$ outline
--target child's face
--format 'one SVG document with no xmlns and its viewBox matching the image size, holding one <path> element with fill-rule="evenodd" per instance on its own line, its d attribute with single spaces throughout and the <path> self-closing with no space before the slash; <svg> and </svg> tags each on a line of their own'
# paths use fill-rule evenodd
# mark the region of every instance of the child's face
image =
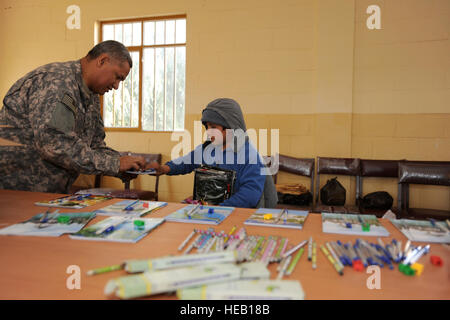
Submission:
<svg viewBox="0 0 450 320">
<path fill-rule="evenodd" d="M 224 145 L 226 142 L 226 129 L 220 125 L 208 122 L 207 121 L 206 126 L 207 130 L 206 131 L 208 137 L 212 143 L 212 144 L 217 145 Z"/>
</svg>

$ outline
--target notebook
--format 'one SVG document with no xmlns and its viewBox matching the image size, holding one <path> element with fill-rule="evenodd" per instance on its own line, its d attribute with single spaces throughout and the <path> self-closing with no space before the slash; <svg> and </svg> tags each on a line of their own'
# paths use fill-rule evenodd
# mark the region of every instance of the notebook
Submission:
<svg viewBox="0 0 450 320">
<path fill-rule="evenodd" d="M 448 227 L 445 222 L 439 221 L 434 222 L 434 221 L 417 220 L 401 219 L 397 220 L 391 219 L 391 223 L 400 231 L 410 240 L 419 242 L 440 243 L 450 243 L 450 231 Z"/>
<path fill-rule="evenodd" d="M 225 219 L 234 211 L 234 207 L 215 206 L 203 205 L 188 205 L 174 212 L 166 217 L 166 221 L 170 221 L 190 223 L 210 224 L 214 225 L 218 225 Z"/>
<path fill-rule="evenodd" d="M 389 236 L 389 232 L 383 227 L 375 215 L 351 214 L 322 213 L 322 232 L 327 233 L 355 235 L 368 236 Z"/>
<path fill-rule="evenodd" d="M 89 226 L 70 236 L 73 239 L 86 240 L 103 241 L 122 242 L 135 243 L 140 240 L 155 228 L 164 222 L 164 218 L 144 218 L 122 217 L 109 217 L 91 226 Z"/>
<path fill-rule="evenodd" d="M 302 229 L 306 219 L 308 215 L 308 211 L 295 210 L 273 209 L 263 208 L 259 208 L 243 223 L 249 225 L 275 227 L 285 228 Z"/>
<path fill-rule="evenodd" d="M 112 197 L 104 196 L 100 195 L 82 194 L 84 195 L 71 195 L 51 200 L 35 202 L 35 205 L 40 206 L 52 207 L 63 208 L 68 208 L 79 209 L 83 208 L 100 203 L 104 201 L 112 199 Z"/>
<path fill-rule="evenodd" d="M 98 215 L 115 216 L 132 216 L 137 217 L 146 215 L 167 205 L 167 202 L 152 201 L 138 200 L 124 200 L 108 206 L 97 210 L 94 212 Z M 128 208 L 128 210 L 125 209 Z"/>
<path fill-rule="evenodd" d="M 95 217 L 95 213 L 90 212 L 68 213 L 59 213 L 55 211 L 52 213 L 41 213 L 34 216 L 29 220 L 0 229 L 0 235 L 9 235 L 32 236 L 49 236 L 56 237 L 68 233 L 75 233 L 81 230 L 89 221 Z"/>
</svg>

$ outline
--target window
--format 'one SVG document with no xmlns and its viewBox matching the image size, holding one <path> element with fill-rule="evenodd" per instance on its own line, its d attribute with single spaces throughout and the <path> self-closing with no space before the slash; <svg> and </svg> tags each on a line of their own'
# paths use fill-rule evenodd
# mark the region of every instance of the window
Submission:
<svg viewBox="0 0 450 320">
<path fill-rule="evenodd" d="M 138 19 L 101 22 L 101 40 L 115 40 L 124 44 L 130 52 L 133 62 L 133 67 L 125 80 L 121 82 L 118 90 L 112 90 L 104 95 L 102 101 L 102 111 L 105 128 L 117 130 L 150 131 L 175 131 L 184 130 L 185 98 L 186 33 L 186 16 L 175 16 L 146 19 Z"/>
</svg>

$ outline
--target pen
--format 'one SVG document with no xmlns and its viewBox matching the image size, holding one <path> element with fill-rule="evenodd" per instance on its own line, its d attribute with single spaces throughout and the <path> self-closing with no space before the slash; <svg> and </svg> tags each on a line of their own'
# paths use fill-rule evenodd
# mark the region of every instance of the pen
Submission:
<svg viewBox="0 0 450 320">
<path fill-rule="evenodd" d="M 325 245 L 329 251 L 329 252 L 333 258 L 339 266 L 339 267 L 343 269 L 344 267 L 344 265 L 342 264 L 334 251 L 331 246 L 330 243 L 326 242 Z"/>
<path fill-rule="evenodd" d="M 230 235 L 231 235 L 235 232 L 236 228 L 236 226 L 233 226 L 232 228 L 224 240 L 225 244 L 226 244 L 228 240 Z"/>
<path fill-rule="evenodd" d="M 275 221 L 276 223 L 282 218 L 284 214 L 286 209 L 282 209 L 278 215 L 276 221 Z"/>
<path fill-rule="evenodd" d="M 316 242 L 313 242 L 312 247 L 312 268 L 314 269 L 318 268 L 317 267 L 316 261 L 317 259 L 316 254 L 317 256 L 316 249 Z"/>
<path fill-rule="evenodd" d="M 300 248 L 289 266 L 286 272 L 286 275 L 290 275 L 294 269 L 296 265 L 301 257 L 304 251 L 304 247 Z"/>
<path fill-rule="evenodd" d="M 130 211 L 134 210 L 133 206 L 137 203 L 139 202 L 139 198 L 138 200 L 134 201 L 130 204 L 125 207 L 124 210 L 126 211 Z"/>
<path fill-rule="evenodd" d="M 38 228 L 43 228 L 48 225 L 44 225 L 42 224 L 48 223 L 49 219 L 48 215 L 50 214 L 50 207 L 43 215 L 39 222 Z M 53 215 L 59 212 L 59 208 L 52 213 Z"/>
<path fill-rule="evenodd" d="M 196 244 L 202 236 L 202 234 L 198 234 L 195 240 L 187 247 L 183 253 L 184 254 L 188 254 L 196 245 Z"/>
<path fill-rule="evenodd" d="M 412 241 L 408 240 L 405 245 L 404 250 L 402 253 L 402 260 L 406 258 L 408 252 L 411 244 L 411 242 Z"/>
<path fill-rule="evenodd" d="M 285 258 L 289 256 L 297 250 L 304 246 L 307 242 L 305 239 L 304 241 L 303 241 L 293 248 L 291 249 L 287 252 L 283 254 L 283 258 Z"/>
<path fill-rule="evenodd" d="M 312 257 L 312 238 L 311 236 L 308 242 L 308 261 L 311 261 Z"/>
<path fill-rule="evenodd" d="M 117 221 L 108 225 L 107 225 L 102 228 L 97 230 L 96 233 L 98 235 L 103 233 L 107 233 L 111 232 L 117 227 L 123 223 L 129 220 L 130 219 L 124 218 L 120 218 L 122 219 L 117 219 Z"/>
<path fill-rule="evenodd" d="M 343 275 L 343 267 L 341 268 L 339 264 L 333 258 L 329 253 L 326 248 L 322 245 L 320 247 L 322 251 L 327 258 L 333 266 L 337 272 L 341 275 Z"/>
<path fill-rule="evenodd" d="M 427 219 L 429 220 L 431 224 L 434 228 L 438 229 L 443 232 L 446 233 L 448 232 L 446 228 L 443 226 L 442 226 L 433 219 L 431 218 Z"/>
<path fill-rule="evenodd" d="M 427 245 L 419 251 L 409 262 L 411 265 L 418 261 L 423 255 L 428 253 L 430 248 L 430 245 Z"/>
<path fill-rule="evenodd" d="M 75 198 L 75 199 L 72 198 L 71 201 L 72 199 L 74 200 L 83 200 L 83 198 L 87 198 L 91 196 L 91 194 L 84 194 L 82 195 L 77 195 Z"/>
<path fill-rule="evenodd" d="M 87 275 L 95 275 L 108 272 L 119 270 L 121 270 L 124 268 L 124 264 L 117 264 L 119 265 L 115 265 L 99 268 L 87 271 Z"/>
<path fill-rule="evenodd" d="M 289 265 L 290 262 L 292 258 L 292 256 L 288 256 L 285 260 L 283 265 L 279 273 L 278 272 L 277 280 L 278 280 L 282 279 L 283 275 L 284 275 L 288 265 Z"/>
<path fill-rule="evenodd" d="M 286 238 L 282 238 L 279 243 L 279 245 L 276 252 L 274 259 L 275 261 L 279 261 L 281 258 L 281 254 L 282 254 L 284 250 L 286 245 L 287 245 L 287 240 Z"/>
<path fill-rule="evenodd" d="M 184 247 L 196 233 L 196 229 L 194 229 L 191 233 L 181 244 L 178 248 L 178 251 L 181 251 Z"/>
<path fill-rule="evenodd" d="M 201 203 L 200 203 L 196 205 L 187 212 L 186 211 L 186 215 L 190 220 L 193 213 L 194 214 L 201 205 Z"/>
</svg>

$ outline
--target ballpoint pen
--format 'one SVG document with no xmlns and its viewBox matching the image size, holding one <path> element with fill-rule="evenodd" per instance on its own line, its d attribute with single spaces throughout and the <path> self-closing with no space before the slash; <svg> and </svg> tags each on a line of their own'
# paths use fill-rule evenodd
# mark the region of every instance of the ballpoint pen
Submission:
<svg viewBox="0 0 450 320">
<path fill-rule="evenodd" d="M 313 242 L 312 247 L 312 268 L 315 270 L 317 267 L 316 261 L 317 259 L 317 255 L 316 242 Z"/>
<path fill-rule="evenodd" d="M 139 198 L 138 200 L 134 201 L 130 204 L 125 207 L 124 210 L 126 211 L 130 211 L 134 210 L 133 206 L 137 203 L 139 202 Z"/>
<path fill-rule="evenodd" d="M 48 220 L 48 215 L 50 212 L 50 208 L 45 211 L 47 212 L 44 212 L 40 220 L 39 219 L 39 223 L 38 228 L 43 228 L 43 224 L 47 222 Z"/>
<path fill-rule="evenodd" d="M 428 219 L 433 227 L 441 231 L 442 232 L 446 233 L 448 232 L 447 228 L 446 228 L 438 223 L 433 219 L 432 218 L 428 218 Z"/>
<path fill-rule="evenodd" d="M 339 267 L 343 269 L 344 267 L 344 266 L 341 262 L 332 248 L 330 244 L 331 243 L 326 242 L 325 245 L 327 248 L 329 252 L 333 258 L 339 266 Z"/>
<path fill-rule="evenodd" d="M 327 250 L 322 244 L 320 247 L 322 251 L 326 257 L 330 262 L 337 272 L 341 275 L 343 275 L 343 266 L 342 268 L 334 258 L 333 260 L 333 258 Z"/>
<path fill-rule="evenodd" d="M 275 220 L 276 224 L 286 213 L 286 209 L 282 209 L 277 217 L 276 222 Z M 285 217 L 284 222 L 286 222 L 286 218 Z"/>
<path fill-rule="evenodd" d="M 96 231 L 97 236 L 98 235 L 104 233 L 108 233 L 113 231 L 120 225 L 124 223 L 130 219 L 126 218 L 121 218 L 119 219 L 118 219 L 113 223 L 106 225 L 102 228 Z"/>
<path fill-rule="evenodd" d="M 304 246 L 307 242 L 305 239 L 304 241 L 303 241 L 296 246 L 291 249 L 287 252 L 283 254 L 283 258 L 285 258 L 289 256 L 294 252 Z"/>
<path fill-rule="evenodd" d="M 181 244 L 178 248 L 178 251 L 181 251 L 184 247 L 191 239 L 196 233 L 196 229 L 194 229 L 191 233 Z"/>
<path fill-rule="evenodd" d="M 191 219 L 191 217 L 198 209 L 202 204 L 200 203 L 196 205 L 195 206 L 185 213 L 188 218 Z"/>
<path fill-rule="evenodd" d="M 312 257 L 312 238 L 311 236 L 308 242 L 308 260 L 311 261 Z"/>
<path fill-rule="evenodd" d="M 304 247 L 300 248 L 295 256 L 292 260 L 292 261 L 286 271 L 286 275 L 290 275 L 293 271 L 295 267 L 302 255 L 304 251 Z"/>
<path fill-rule="evenodd" d="M 281 269 L 278 274 L 277 279 L 278 280 L 282 279 L 283 275 L 284 275 L 289 264 L 292 258 L 292 256 L 290 255 L 284 259 L 284 263 L 281 268 Z"/>
</svg>

